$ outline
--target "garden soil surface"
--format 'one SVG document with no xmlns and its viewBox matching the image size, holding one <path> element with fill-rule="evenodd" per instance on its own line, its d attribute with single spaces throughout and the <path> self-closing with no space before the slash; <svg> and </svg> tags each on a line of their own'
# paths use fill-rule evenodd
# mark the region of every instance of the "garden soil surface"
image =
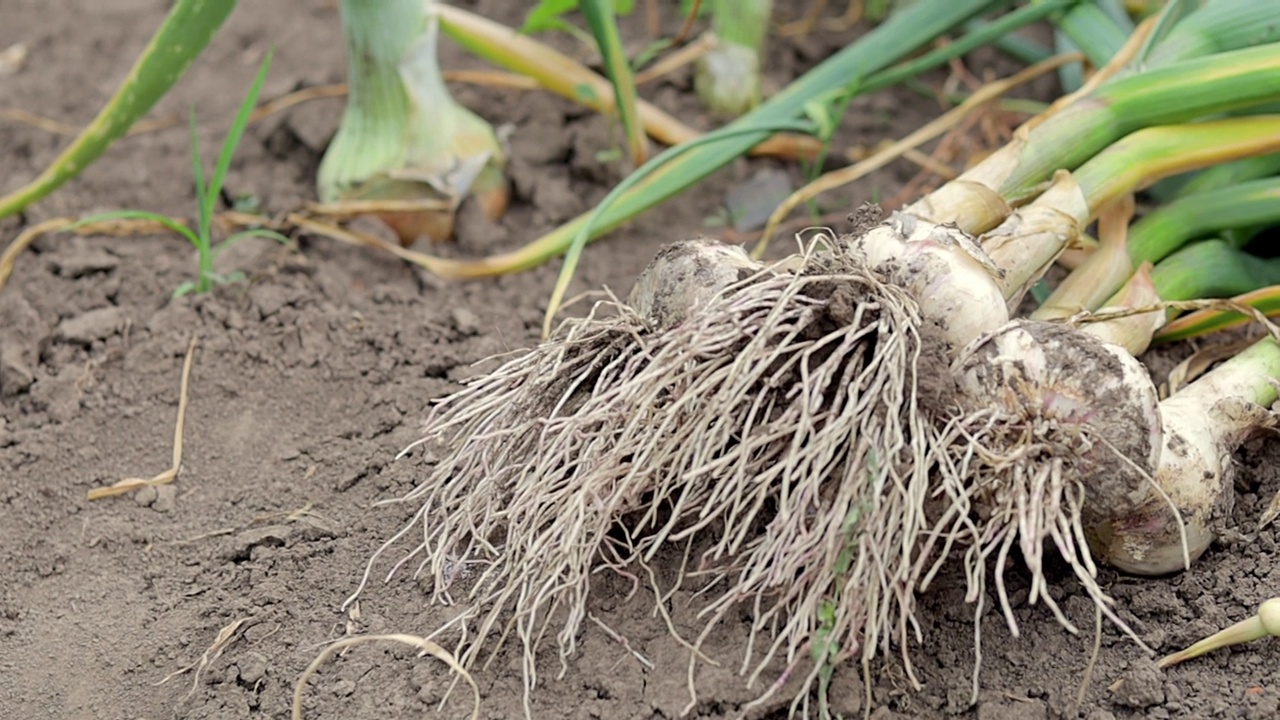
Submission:
<svg viewBox="0 0 1280 720">
<path fill-rule="evenodd" d="M 355 611 L 339 609 L 358 585 L 370 554 L 407 522 L 415 508 L 375 502 L 400 496 L 425 476 L 427 458 L 395 455 L 418 437 L 429 404 L 476 371 L 477 360 L 534 344 L 558 263 L 513 276 L 456 284 L 376 252 L 300 234 L 294 247 L 247 240 L 219 258 L 224 270 L 243 269 L 248 279 L 202 296 L 170 296 L 195 268 L 194 252 L 173 235 L 43 238 L 22 257 L 0 297 L 0 717 L 15 719 L 287 718 L 296 680 L 328 641 L 355 633 L 431 634 L 461 609 L 430 605 L 426 587 L 407 570 L 382 583 L 390 562 L 379 564 Z M 975 615 L 958 576 L 943 576 L 923 598 L 920 643 L 912 652 L 924 689 L 914 692 L 893 657 L 871 668 L 873 718 L 1277 717 L 1280 645 L 1264 641 L 1159 672 L 1138 645 L 1107 624 L 1082 705 L 1076 699 L 1094 644 L 1094 608 L 1065 572 L 1056 568 L 1053 594 L 1080 632 L 1067 634 L 1043 606 L 1027 606 L 1024 577 L 1013 573 L 1017 638 L 985 597 L 979 698 L 971 704 Z M 339 20 L 334 0 L 244 3 L 152 117 L 176 122 L 123 140 L 79 178 L 0 228 L 6 242 L 41 220 L 131 207 L 191 218 L 194 210 L 186 115 L 195 106 L 208 162 L 266 51 L 277 51 L 263 98 L 344 79 Z M 528 712 L 538 719 L 732 718 L 761 691 L 737 675 L 743 627 L 728 626 L 708 648 L 720 666 L 700 665 L 694 705 L 686 686 L 687 653 L 653 612 L 651 588 L 628 598 L 629 584 L 600 582 L 591 610 L 617 637 L 588 622 L 567 665 L 547 651 Z M 505 219 L 493 225 L 464 208 L 457 244 L 438 251 L 468 257 L 517 246 L 592 206 L 624 173 L 605 153 L 618 143 L 610 122 L 543 93 L 457 86 L 458 98 L 496 123 L 510 125 L 515 199 Z M 0 50 L 23 42 L 28 54 L 18 70 L 0 76 L 0 105 L 79 126 L 88 122 L 125 74 L 169 4 L 160 0 L 2 0 Z M 1158 580 L 1100 574 L 1120 616 L 1159 654 L 1174 650 L 1252 613 L 1280 588 L 1275 529 L 1255 533 L 1257 516 L 1276 486 L 1277 445 L 1253 444 L 1236 458 L 1244 465 L 1231 536 L 1222 540 L 1190 572 Z M 442 663 L 399 645 L 371 643 L 327 662 L 307 687 L 306 718 L 467 717 L 472 697 Z M 226 194 L 278 214 L 313 199 L 316 164 L 340 117 L 341 99 L 299 105 L 252 125 L 231 168 Z M 726 192 L 763 169 L 786 170 L 797 183 L 801 169 L 774 161 L 741 161 L 587 250 L 574 292 L 607 286 L 620 293 L 664 242 L 712 232 Z M 835 144 L 841 149 L 901 136 L 939 112 L 934 100 L 904 91 L 855 101 Z M 17 188 L 50 162 L 69 138 L 9 117 L 0 123 L 0 192 Z M 169 467 L 183 355 L 197 335 L 181 472 L 173 485 L 90 502 L 85 491 L 128 477 L 148 477 Z M 507 648 L 476 673 L 482 718 L 520 718 L 525 711 L 518 653 Z M 770 87 L 778 88 L 853 36 L 821 29 L 803 39 L 777 40 L 770 53 Z M 917 168 L 901 164 L 824 200 L 826 212 L 843 213 L 874 197 L 891 198 Z M 692 123 L 708 128 L 684 70 L 643 90 L 646 96 Z M 836 675 L 834 701 L 847 718 L 864 713 L 860 668 L 845 668 Z M 675 627 L 688 637 L 698 627 L 687 595 L 668 601 Z M 507 23 L 519 23 L 517 4 L 493 1 L 468 6 Z M 634 48 L 647 42 L 641 12 L 624 29 Z M 445 67 L 481 67 L 450 45 Z M 783 703 L 752 711 L 752 717 L 785 718 Z M 667 34 L 679 24 L 671 3 L 663 3 Z M 782 19 L 799 17 L 802 3 L 782 3 Z M 1166 352 L 1151 362 L 1165 372 L 1176 358 Z M 562 35 L 553 40 L 568 51 L 581 47 Z M 1043 98 L 1055 90 L 1051 80 L 1033 90 Z"/>
</svg>

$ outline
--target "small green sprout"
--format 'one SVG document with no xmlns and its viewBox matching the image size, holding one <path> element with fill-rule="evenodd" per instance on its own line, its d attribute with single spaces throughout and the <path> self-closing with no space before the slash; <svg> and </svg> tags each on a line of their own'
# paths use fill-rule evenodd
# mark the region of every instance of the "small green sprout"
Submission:
<svg viewBox="0 0 1280 720">
<path fill-rule="evenodd" d="M 263 228 L 253 228 L 236 232 L 215 245 L 212 236 L 212 220 L 233 155 L 246 128 L 269 69 L 272 54 L 268 53 L 223 142 L 220 154 L 211 176 L 205 177 L 198 141 L 194 107 L 190 125 L 193 169 L 198 212 L 195 230 L 167 216 L 148 211 L 134 210 L 115 211 L 89 216 L 67 227 L 68 230 L 93 223 L 112 220 L 145 220 L 154 222 L 182 236 L 198 250 L 198 274 L 195 280 L 184 281 L 174 290 L 174 296 L 207 292 L 215 286 L 242 281 L 246 275 L 240 271 L 223 274 L 214 271 L 214 262 L 220 253 L 233 243 L 247 237 L 262 237 L 288 244 L 289 239 L 275 231 Z"/>
</svg>

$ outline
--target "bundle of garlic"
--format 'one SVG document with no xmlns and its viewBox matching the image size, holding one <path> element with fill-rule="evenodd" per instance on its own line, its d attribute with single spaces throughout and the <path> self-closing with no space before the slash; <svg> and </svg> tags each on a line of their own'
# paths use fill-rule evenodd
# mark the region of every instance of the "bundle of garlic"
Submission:
<svg viewBox="0 0 1280 720">
<path fill-rule="evenodd" d="M 699 580 L 707 623 L 690 656 L 726 614 L 744 605 L 752 609 L 752 639 L 742 668 L 755 680 L 778 658 L 806 678 L 794 701 L 803 706 L 835 666 L 852 657 L 865 662 L 897 642 L 909 672 L 916 594 L 948 560 L 964 556 L 977 593 L 989 560 L 1002 567 L 1017 546 L 1034 576 L 1032 598 L 1051 602 L 1040 565 L 1046 538 L 1067 561 L 1103 609 L 1109 603 L 1095 581 L 1094 552 L 1122 568 L 1194 556 L 1204 541 L 1195 531 L 1202 498 L 1169 489 L 1184 460 L 1220 477 L 1218 450 L 1237 439 L 1268 399 L 1227 367 L 1164 403 L 1132 351 L 1115 342 L 1134 331 L 1011 318 L 1010 310 L 1102 209 L 1162 176 L 1280 150 L 1280 117 L 1261 115 L 1186 122 L 1280 99 L 1280 44 L 1180 58 L 1115 79 L 1026 126 L 1009 146 L 941 190 L 883 221 L 871 218 L 848 237 L 826 237 L 779 263 L 757 264 L 739 249 L 701 240 L 672 244 L 643 272 L 627 302 L 600 302 L 586 318 L 567 321 L 549 341 L 507 361 L 436 405 L 423 440 L 440 450 L 433 470 L 403 501 L 420 505 L 413 523 L 381 548 L 374 560 L 419 526 L 423 535 L 409 555 L 434 582 L 436 600 L 448 599 L 461 563 L 480 561 L 465 590 L 467 632 L 459 657 L 468 666 L 513 631 L 523 646 L 526 687 L 536 683 L 535 649 L 550 632 L 563 659 L 575 651 L 595 573 L 649 563 L 662 552 L 684 557 L 677 587 Z M 1193 436 L 1179 409 L 1230 389 L 1238 398 L 1212 410 L 1237 422 L 1215 437 Z M 1179 508 L 1189 542 L 1165 532 Z M 1158 527 L 1129 520 L 1160 515 Z M 1256 357 L 1280 351 L 1262 343 Z"/>
</svg>

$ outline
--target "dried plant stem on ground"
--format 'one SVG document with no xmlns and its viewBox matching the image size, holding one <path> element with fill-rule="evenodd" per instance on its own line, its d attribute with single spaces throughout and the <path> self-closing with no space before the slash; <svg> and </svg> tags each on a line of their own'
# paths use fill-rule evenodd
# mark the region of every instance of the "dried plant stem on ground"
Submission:
<svg viewBox="0 0 1280 720">
<path fill-rule="evenodd" d="M 431 475 L 402 500 L 418 504 L 422 540 L 396 567 L 416 559 L 434 582 L 434 599 L 444 601 L 466 566 L 480 567 L 466 584 L 471 617 L 458 657 L 468 668 L 495 645 L 485 641 L 515 633 L 524 649 L 526 691 L 537 682 L 535 652 L 547 632 L 554 634 L 562 662 L 574 652 L 595 571 L 647 562 L 664 547 L 680 552 L 698 537 L 700 554 L 676 585 L 707 579 L 707 632 L 741 602 L 755 609 L 752 637 L 742 668 L 754 678 L 778 657 L 792 670 L 811 664 L 804 687 L 812 686 L 822 665 L 810 659 L 820 621 L 834 651 L 824 661 L 871 657 L 894 641 L 908 647 L 921 535 L 937 531 L 923 510 L 945 477 L 931 479 L 930 450 L 943 446 L 935 416 L 952 407 L 945 344 L 929 330 L 909 292 L 867 271 L 862 257 L 841 244 L 827 252 L 809 248 L 791 267 L 755 270 L 736 247 L 741 262 L 726 274 L 724 257 L 690 265 L 655 263 L 648 272 L 672 273 L 673 284 L 643 279 L 637 284 L 670 301 L 664 287 L 703 287 L 671 305 L 633 297 L 649 318 L 614 300 L 597 305 L 587 318 L 567 322 L 555 339 L 513 359 L 441 402 L 429 420 L 426 441 L 444 449 Z M 412 524 L 379 550 L 379 555 L 411 531 Z"/>
<path fill-rule="evenodd" d="M 181 471 L 186 413 L 190 375 L 194 359 L 194 353 L 198 340 L 198 336 L 193 336 L 189 343 L 185 356 L 182 370 L 177 418 L 175 424 L 171 467 L 150 478 L 126 478 L 106 487 L 93 488 L 87 492 L 87 499 L 92 500 L 125 494 L 133 490 L 172 483 Z"/>
<path fill-rule="evenodd" d="M 204 651 L 199 659 L 167 675 L 156 684 L 161 685 L 178 676 L 194 670 L 192 686 L 188 693 L 187 698 L 194 694 L 199 687 L 203 674 L 210 664 L 219 658 L 241 633 L 245 625 L 250 622 L 251 618 L 241 618 L 233 621 L 220 629 L 213 643 Z"/>
<path fill-rule="evenodd" d="M 419 649 L 419 657 L 430 655 L 444 663 L 459 677 L 465 681 L 472 691 L 473 701 L 473 709 L 469 716 L 470 720 L 478 720 L 480 705 L 480 691 L 471 675 L 458 663 L 450 653 L 430 639 L 402 633 L 351 636 L 337 640 L 328 645 L 308 666 L 299 677 L 295 684 L 291 709 L 291 720 L 303 720 L 303 698 L 308 680 L 329 657 L 354 645 L 383 641 L 405 644 Z"/>
</svg>

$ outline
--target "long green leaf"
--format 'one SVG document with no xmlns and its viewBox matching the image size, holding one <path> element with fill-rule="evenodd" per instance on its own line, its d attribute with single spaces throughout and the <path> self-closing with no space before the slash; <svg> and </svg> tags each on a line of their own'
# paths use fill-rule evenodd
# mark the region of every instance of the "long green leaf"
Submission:
<svg viewBox="0 0 1280 720">
<path fill-rule="evenodd" d="M 1263 104 L 1280 98 L 1280 42 L 1177 62 L 1108 82 L 1088 97 L 1054 115 L 1033 130 L 1015 168 L 1004 181 L 999 194 L 1015 202 L 1036 193 L 1041 183 L 1057 168 L 1074 169 L 1097 152 L 1126 135 L 1144 127 L 1185 122 L 1205 116 Z"/>
<path fill-rule="evenodd" d="M 1057 27 L 1055 38 L 1060 53 L 1082 51 L 1094 67 L 1104 67 L 1126 42 L 1133 29 L 1133 24 L 1113 0 L 1099 0 L 1093 3 L 1081 3 L 1068 12 L 1061 15 L 1055 23 Z M 1073 92 L 1083 84 L 1082 66 L 1073 63 L 1062 68 L 1058 73 L 1066 91 Z"/>
<path fill-rule="evenodd" d="M 1227 241 L 1217 237 L 1191 244 L 1169 255 L 1154 267 L 1151 274 L 1151 281 L 1160 299 L 1175 301 L 1236 296 L 1280 283 L 1280 260 L 1261 258 L 1235 248 Z"/>
<path fill-rule="evenodd" d="M 239 108 L 237 114 L 224 139 L 214 171 L 209 180 L 204 196 L 197 198 L 201 219 L 201 228 L 207 238 L 214 207 L 221 192 L 232 158 L 248 124 L 272 62 L 273 51 L 269 51 L 261 64 L 254 81 Z"/>
<path fill-rule="evenodd" d="M 1237 159 L 1280 152 L 1280 115 L 1250 115 L 1199 122 L 1151 127 L 1135 132 L 1109 145 L 1073 172 L 1074 179 L 1091 208 L 1097 209 L 1160 178 Z M 1280 82 L 1275 91 L 1280 92 Z"/>
<path fill-rule="evenodd" d="M 1139 55 L 1139 61 L 1143 66 L 1150 67 L 1280 40 L 1280 2 L 1252 0 L 1217 0 L 1201 3 L 1185 0 L 1172 0 L 1165 10 L 1147 45 Z M 1159 35 L 1167 25 L 1167 32 Z"/>
<path fill-rule="evenodd" d="M 1046 44 L 1031 38 L 1013 34 L 1008 34 L 993 41 L 992 46 L 1024 64 L 1031 65 L 1042 61 L 1054 55 L 1055 49 Z M 983 19 L 969 22 L 966 26 L 966 30 L 971 33 L 982 30 L 992 23 Z"/>
<path fill-rule="evenodd" d="M 863 81 L 853 81 L 849 87 L 859 94 L 866 94 L 899 84 L 984 46 L 993 45 L 1018 30 L 1059 12 L 1064 8 L 1074 6 L 1078 0 L 1048 1 L 1024 6 L 990 21 L 967 24 L 968 32 L 941 47 L 889 68 L 875 73 Z M 1033 64 L 1045 59 L 1047 55 L 1028 63 Z"/>
<path fill-rule="evenodd" d="M 1167 0 L 1164 7 L 1160 9 L 1156 22 L 1145 42 L 1136 55 L 1136 60 L 1141 63 L 1148 62 L 1157 49 L 1173 32 L 1180 22 L 1196 11 L 1201 6 L 1201 0 Z"/>
<path fill-rule="evenodd" d="M 236 5 L 235 0 L 178 0 L 137 61 L 116 93 L 89 126 L 31 183 L 0 199 L 0 219 L 19 212 L 80 173 L 118 139 L 166 93 L 203 49 Z"/>
<path fill-rule="evenodd" d="M 200 147 L 195 107 L 193 105 L 189 114 L 189 128 L 192 168 L 196 199 L 203 204 L 203 199 L 206 195 L 207 180 L 204 172 Z M 196 218 L 200 234 L 207 234 L 207 226 L 202 213 Z"/>
<path fill-rule="evenodd" d="M 1157 202 L 1163 203 L 1190 195 L 1231 186 L 1240 183 L 1280 174 L 1280 153 L 1266 156 L 1255 157 L 1214 166 L 1201 171 L 1172 177 L 1158 183 L 1145 191 L 1148 196 Z"/>
<path fill-rule="evenodd" d="M 633 73 L 621 39 L 614 15 L 613 0 L 582 0 L 581 8 L 600 51 L 606 75 L 613 85 L 615 100 L 632 161 L 638 165 L 644 162 L 647 154 L 647 138 L 637 110 L 637 93 Z"/>
<path fill-rule="evenodd" d="M 1192 239 L 1228 229 L 1280 223 L 1280 178 L 1274 177 L 1235 184 L 1184 196 L 1151 212 L 1133 225 L 1130 231 L 1127 246 L 1134 267 L 1144 261 L 1157 262 L 1176 251 Z"/>
<path fill-rule="evenodd" d="M 1190 176 L 1186 182 L 1179 186 L 1174 197 L 1178 198 L 1228 187 L 1255 180 L 1280 174 L 1280 153 L 1276 153 L 1215 166 Z"/>
</svg>

